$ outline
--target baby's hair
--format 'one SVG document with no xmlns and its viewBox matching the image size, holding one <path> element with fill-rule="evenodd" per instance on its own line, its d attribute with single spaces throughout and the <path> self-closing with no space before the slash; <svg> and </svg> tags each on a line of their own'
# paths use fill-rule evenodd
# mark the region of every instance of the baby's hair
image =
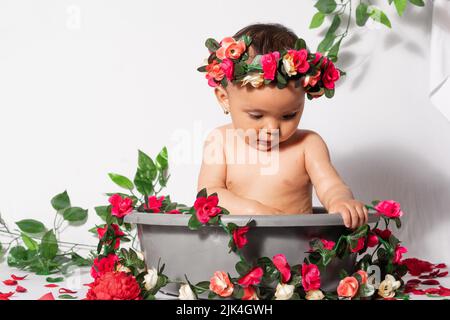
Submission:
<svg viewBox="0 0 450 320">
<path fill-rule="evenodd" d="M 280 51 L 284 49 L 293 48 L 298 37 L 292 30 L 278 23 L 270 23 L 266 24 L 262 23 L 258 23 L 249 25 L 238 31 L 233 37 L 234 39 L 238 39 L 245 35 L 251 36 L 252 41 L 250 46 L 254 51 L 254 55 L 261 55 L 276 51 Z"/>
</svg>

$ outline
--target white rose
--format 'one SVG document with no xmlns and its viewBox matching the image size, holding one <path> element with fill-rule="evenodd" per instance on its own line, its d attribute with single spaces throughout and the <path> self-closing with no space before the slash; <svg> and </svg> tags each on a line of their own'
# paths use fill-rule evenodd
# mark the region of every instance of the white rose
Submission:
<svg viewBox="0 0 450 320">
<path fill-rule="evenodd" d="M 292 76 L 297 74 L 297 71 L 294 64 L 292 56 L 288 55 L 285 55 L 282 60 L 284 69 L 288 76 Z"/>
<path fill-rule="evenodd" d="M 195 294 L 194 294 L 192 290 L 188 284 L 184 284 L 180 287 L 179 292 L 179 299 L 182 300 L 196 300 Z"/>
<path fill-rule="evenodd" d="M 263 73 L 258 73 L 254 72 L 247 75 L 243 78 L 241 87 L 242 86 L 244 86 L 248 83 L 251 83 L 252 86 L 256 88 L 260 87 L 263 84 L 264 80 Z"/>
<path fill-rule="evenodd" d="M 307 292 L 306 297 L 307 300 L 321 300 L 325 297 L 321 290 L 311 290 Z"/>
<path fill-rule="evenodd" d="M 396 280 L 392 275 L 388 274 L 387 274 L 384 281 L 381 282 L 379 286 L 378 291 L 379 296 L 383 297 L 384 298 L 391 298 L 395 296 L 395 291 L 399 288 L 401 284 L 400 281 L 396 281 Z"/>
<path fill-rule="evenodd" d="M 144 277 L 144 283 L 143 281 L 146 290 L 150 290 L 154 288 L 156 286 L 158 279 L 158 273 L 156 269 L 155 268 L 151 268 L 153 269 L 148 270 L 146 275 Z"/>
<path fill-rule="evenodd" d="M 275 294 L 276 300 L 289 300 L 293 295 L 295 287 L 294 285 L 284 284 L 279 283 L 276 288 L 276 290 Z"/>
</svg>

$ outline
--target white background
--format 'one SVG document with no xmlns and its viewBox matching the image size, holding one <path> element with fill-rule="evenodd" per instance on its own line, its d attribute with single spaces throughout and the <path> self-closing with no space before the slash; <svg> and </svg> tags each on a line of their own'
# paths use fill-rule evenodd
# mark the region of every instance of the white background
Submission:
<svg viewBox="0 0 450 320">
<path fill-rule="evenodd" d="M 67 229 L 65 240 L 94 244 L 96 240 L 86 231 L 99 221 L 91 208 L 108 203 L 103 193 L 118 190 L 107 176 L 108 171 L 134 177 L 138 148 L 154 157 L 164 145 L 168 147 L 172 176 L 166 192 L 176 201 L 191 204 L 195 197 L 203 137 L 213 128 L 228 122 L 229 118 L 223 114 L 204 78 L 196 69 L 208 54 L 203 41 L 208 37 L 221 38 L 231 35 L 248 24 L 258 22 L 280 22 L 293 29 L 314 50 L 325 32 L 307 29 L 315 10 L 313 1 L 162 1 L 0 0 L 0 211 L 12 228 L 14 221 L 26 218 L 40 219 L 50 227 L 54 214 L 49 201 L 52 196 L 67 189 L 74 205 L 90 208 L 90 218 L 84 227 Z M 349 38 L 344 41 L 339 66 L 349 74 L 338 86 L 335 98 L 307 101 L 300 127 L 316 130 L 327 142 L 334 165 L 358 198 L 366 203 L 374 199 L 394 199 L 400 202 L 405 213 L 403 230 L 398 234 L 409 249 L 409 255 L 441 262 L 450 262 L 450 211 L 448 197 L 450 193 L 450 123 L 430 103 L 427 93 L 428 84 L 431 7 L 429 1 L 424 9 L 409 6 L 402 18 L 397 17 L 394 8 L 383 4 L 387 1 L 375 1 L 388 13 L 393 26 L 392 30 L 372 24 L 364 29 L 352 25 Z"/>
</svg>

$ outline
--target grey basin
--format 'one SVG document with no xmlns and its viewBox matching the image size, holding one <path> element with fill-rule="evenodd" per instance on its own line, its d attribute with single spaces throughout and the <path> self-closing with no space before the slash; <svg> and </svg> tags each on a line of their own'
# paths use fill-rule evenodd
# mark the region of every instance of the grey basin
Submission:
<svg viewBox="0 0 450 320">
<path fill-rule="evenodd" d="M 164 273 L 172 280 L 185 281 L 185 273 L 192 283 L 209 280 L 215 271 L 221 270 L 229 272 L 231 276 L 238 276 L 234 265 L 240 260 L 235 253 L 228 253 L 228 236 L 220 227 L 212 226 L 204 227 L 196 231 L 189 230 L 187 226 L 190 215 L 184 215 L 141 213 L 135 212 L 125 217 L 125 222 L 136 224 L 141 247 L 146 259 L 147 267 L 156 267 L 159 259 L 166 264 Z M 307 255 L 310 239 L 318 237 L 328 240 L 335 241 L 347 230 L 343 223 L 341 216 L 337 214 L 329 214 L 321 207 L 314 207 L 313 214 L 307 214 L 283 216 L 266 215 L 262 216 L 235 215 L 223 216 L 222 220 L 225 224 L 231 222 L 243 227 L 251 219 L 255 221 L 255 226 L 251 228 L 247 235 L 248 243 L 244 248 L 243 253 L 246 259 L 253 261 L 260 257 L 265 256 L 271 258 L 276 254 L 283 253 L 291 265 L 301 264 Z M 322 290 L 335 291 L 339 281 L 339 272 L 343 269 L 350 273 L 355 262 L 356 255 L 351 255 L 344 259 L 335 259 L 327 268 L 326 275 L 321 276 Z M 178 296 L 179 284 L 169 284 L 160 291 L 166 294 Z M 369 223 L 375 223 L 378 219 L 372 212 L 369 216 Z"/>
</svg>

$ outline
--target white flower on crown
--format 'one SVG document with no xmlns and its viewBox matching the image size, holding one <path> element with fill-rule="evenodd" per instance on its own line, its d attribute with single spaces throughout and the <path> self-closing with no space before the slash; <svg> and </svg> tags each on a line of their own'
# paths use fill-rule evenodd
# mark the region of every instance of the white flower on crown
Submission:
<svg viewBox="0 0 450 320">
<path fill-rule="evenodd" d="M 246 84 L 251 83 L 252 86 L 256 88 L 260 87 L 263 84 L 264 80 L 263 73 L 256 72 L 252 72 L 245 76 L 242 80 L 242 85 L 240 86 L 245 86 Z"/>
<path fill-rule="evenodd" d="M 288 300 L 292 297 L 294 293 L 295 287 L 294 285 L 284 284 L 279 283 L 276 288 L 275 297 L 276 299 L 274 300 Z"/>
</svg>

